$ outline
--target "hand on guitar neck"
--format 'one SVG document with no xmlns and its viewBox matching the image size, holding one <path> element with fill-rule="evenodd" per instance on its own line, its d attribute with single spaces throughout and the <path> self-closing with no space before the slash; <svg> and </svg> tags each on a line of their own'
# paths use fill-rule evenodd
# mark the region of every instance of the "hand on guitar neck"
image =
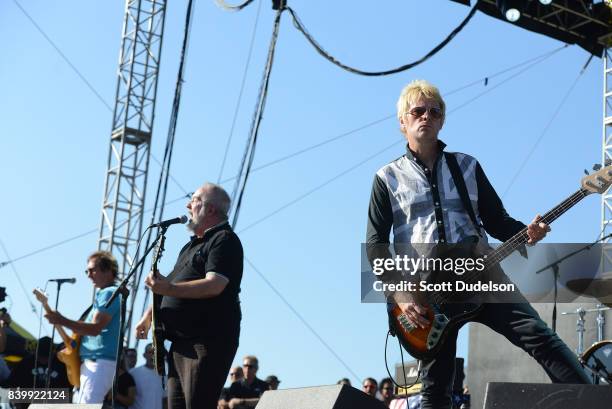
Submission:
<svg viewBox="0 0 612 409">
<path fill-rule="evenodd" d="M 165 277 L 161 275 L 158 271 L 151 271 L 145 280 L 145 284 L 151 289 L 154 294 L 172 296 L 172 291 L 174 287 L 172 283 Z"/>
<path fill-rule="evenodd" d="M 539 213 L 527 227 L 527 234 L 529 238 L 527 242 L 528 245 L 533 245 L 544 238 L 547 233 L 551 231 L 551 229 L 549 225 L 540 221 L 542 217 Z"/>
<path fill-rule="evenodd" d="M 66 326 L 66 325 L 69 320 L 64 316 L 60 313 L 58 311 L 48 310 L 44 315 L 46 319 L 47 319 L 49 323 L 58 326 Z"/>
</svg>

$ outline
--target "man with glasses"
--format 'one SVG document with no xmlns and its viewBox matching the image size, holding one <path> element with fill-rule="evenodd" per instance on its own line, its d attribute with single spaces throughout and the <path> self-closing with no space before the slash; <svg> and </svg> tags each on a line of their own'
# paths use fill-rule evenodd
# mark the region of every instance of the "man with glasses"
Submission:
<svg viewBox="0 0 612 409">
<path fill-rule="evenodd" d="M 136 397 L 130 409 L 163 409 L 164 392 L 162 384 L 162 378 L 159 376 L 154 368 L 153 349 L 153 345 L 150 343 L 145 346 L 143 356 L 145 359 L 145 364 L 141 366 L 131 369 L 129 373 L 134 379 L 136 386 Z"/>
<path fill-rule="evenodd" d="M 224 383 L 237 349 L 240 330 L 241 313 L 238 295 L 243 271 L 243 250 L 240 240 L 228 223 L 229 196 L 223 188 L 215 184 L 207 183 L 195 191 L 187 206 L 190 216 L 188 227 L 194 234 L 180 252 L 173 270 L 167 277 L 151 273 L 144 282 L 155 293 L 163 296 L 159 317 L 164 329 L 165 337 L 172 342 L 168 357 L 168 405 L 170 409 L 194 408 L 215 409 Z M 136 337 L 146 340 L 151 324 L 151 307 L 136 326 Z"/>
<path fill-rule="evenodd" d="M 269 385 L 262 380 L 256 377 L 258 369 L 258 359 L 252 355 L 246 355 L 243 360 L 243 365 L 244 377 L 242 380 L 235 382 L 231 385 L 228 397 L 229 399 L 228 405 L 230 409 L 239 409 L 254 408 L 257 404 L 261 395 L 269 389 Z"/>
<path fill-rule="evenodd" d="M 231 368 L 229 374 L 230 381 L 230 385 L 235 382 L 242 380 L 244 378 L 244 374 L 241 366 L 236 366 Z M 229 408 L 228 402 L 229 400 L 229 393 L 230 387 L 224 387 L 221 393 L 218 404 L 218 409 L 225 409 Z"/>
<path fill-rule="evenodd" d="M 378 170 L 374 179 L 369 208 L 366 240 L 369 260 L 390 258 L 389 237 L 392 228 L 395 247 L 430 248 L 436 244 L 457 243 L 472 237 L 479 238 L 486 244 L 486 233 L 501 241 L 505 241 L 524 228 L 524 224 L 510 217 L 477 160 L 469 155 L 461 153 L 447 154 L 444 150 L 446 145 L 437 138 L 445 120 L 445 104 L 437 88 L 425 81 L 419 80 L 411 83 L 403 89 L 397 104 L 397 113 L 400 129 L 407 141 L 406 153 Z M 481 322 L 509 339 L 513 344 L 522 348 L 541 364 L 553 382 L 576 383 L 589 383 L 588 379 L 575 357 L 563 342 L 540 318 L 535 310 L 526 302 L 486 304 L 474 321 Z M 423 408 L 450 408 L 454 371 L 457 331 L 449 334 L 439 353 L 432 359 L 423 362 Z M 416 328 L 428 326 L 427 303 L 418 293 L 387 293 L 388 300 L 398 305 L 409 324 Z M 550 229 L 537 215 L 528 227 L 529 244 L 534 244 L 543 238 Z M 399 271 L 386 270 L 376 278 L 390 284 L 403 279 Z"/>
<path fill-rule="evenodd" d="M 108 308 L 104 306 L 116 289 L 115 281 L 118 270 L 118 263 L 112 254 L 106 251 L 97 251 L 89 256 L 85 273 L 92 282 L 95 289 L 94 303 L 84 319 L 85 320 L 71 320 L 56 311 L 44 315 L 51 324 L 63 326 L 82 336 L 79 352 L 82 363 L 80 369 L 80 387 L 75 403 L 102 403 L 107 392 L 111 388 L 116 366 L 116 356 L 119 331 L 119 319 L 120 299 L 116 298 Z"/>
</svg>

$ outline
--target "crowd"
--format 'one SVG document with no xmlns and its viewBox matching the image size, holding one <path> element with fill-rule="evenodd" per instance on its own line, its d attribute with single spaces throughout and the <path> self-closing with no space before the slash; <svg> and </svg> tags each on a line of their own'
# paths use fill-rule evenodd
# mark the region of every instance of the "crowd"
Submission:
<svg viewBox="0 0 612 409">
<path fill-rule="evenodd" d="M 383 378 L 379 383 L 373 377 L 368 377 L 363 380 L 361 390 L 368 395 L 383 402 L 389 409 L 421 409 L 421 403 L 420 384 L 415 388 L 409 388 L 405 391 L 400 391 L 395 388 L 395 384 L 391 378 Z M 453 409 L 470 409 L 470 396 L 467 387 L 459 391 L 453 391 Z M 351 386 L 351 381 L 347 378 L 342 378 L 336 383 Z"/>
<path fill-rule="evenodd" d="M 154 371 L 152 343 L 145 346 L 143 357 L 145 361 L 143 365 L 136 367 L 138 358 L 136 349 L 130 348 L 124 349 L 119 371 L 115 396 L 115 409 L 161 409 L 166 407 L 166 398 L 162 378 Z M 65 366 L 54 357 L 59 345 L 52 345 L 50 337 L 43 337 L 38 342 L 37 348 L 26 352 L 20 361 L 9 366 L 0 355 L 0 386 L 7 388 L 22 387 L 32 387 L 43 388 L 49 382 L 50 387 L 59 388 L 70 388 Z M 223 389 L 218 401 L 217 409 L 239 409 L 254 408 L 265 391 L 277 389 L 281 381 L 274 375 L 269 375 L 263 380 L 257 377 L 259 362 L 256 356 L 248 355 L 243 358 L 241 366 L 232 367 L 229 372 L 230 386 Z M 390 378 L 384 378 L 379 382 L 370 376 L 362 381 L 361 391 L 381 401 L 390 409 L 421 409 L 421 397 L 418 388 L 410 388 L 407 393 L 398 391 Z M 7 313 L 0 317 L 0 354 L 7 353 L 6 346 L 7 334 L 11 320 Z M 469 393 L 465 390 L 453 392 L 453 409 L 469 409 Z M 105 401 L 105 408 L 112 408 L 112 393 L 108 391 Z M 336 383 L 351 386 L 350 379 L 344 378 Z M 53 358 L 49 369 L 49 351 Z M 16 406 L 20 409 L 28 406 L 23 404 Z M 51 374 L 47 381 L 47 373 Z"/>
<path fill-rule="evenodd" d="M 224 388 L 219 399 L 217 409 L 241 409 L 252 408 L 256 406 L 262 394 L 268 390 L 276 390 L 281 382 L 276 375 L 270 375 L 264 380 L 259 379 L 256 375 L 259 368 L 258 358 L 252 355 L 248 355 L 243 358 L 243 362 L 242 366 L 231 367 L 229 374 L 231 384 L 228 388 Z"/>
</svg>

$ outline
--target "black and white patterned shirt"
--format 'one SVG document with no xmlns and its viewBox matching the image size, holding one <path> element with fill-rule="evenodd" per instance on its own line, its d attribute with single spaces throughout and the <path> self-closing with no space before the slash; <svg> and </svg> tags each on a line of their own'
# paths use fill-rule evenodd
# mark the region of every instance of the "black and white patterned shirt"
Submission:
<svg viewBox="0 0 612 409">
<path fill-rule="evenodd" d="M 479 236 L 479 229 L 471 220 L 462 203 L 443 152 L 446 145 L 439 140 L 439 153 L 432 170 L 428 169 L 407 146 L 406 154 L 379 169 L 374 179 L 369 207 L 366 242 L 369 248 L 373 245 L 389 244 L 389 236 L 393 228 L 394 244 L 411 244 L 456 243 L 469 236 Z M 469 155 L 461 153 L 453 153 L 457 159 L 477 221 L 489 235 L 504 242 L 526 226 L 509 216 L 503 206 L 501 200 L 491 185 L 477 160 Z"/>
</svg>

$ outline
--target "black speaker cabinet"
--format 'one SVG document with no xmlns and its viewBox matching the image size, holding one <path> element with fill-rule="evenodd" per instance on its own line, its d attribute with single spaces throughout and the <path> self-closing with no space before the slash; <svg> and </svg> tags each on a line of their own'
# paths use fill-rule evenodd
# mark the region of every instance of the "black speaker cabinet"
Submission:
<svg viewBox="0 0 612 409">
<path fill-rule="evenodd" d="M 291 389 L 265 391 L 255 409 L 369 409 L 386 409 L 386 406 L 380 401 L 368 395 L 361 391 L 346 385 L 332 385 L 328 386 L 310 387 Z"/>
<path fill-rule="evenodd" d="M 547 384 L 491 382 L 486 386 L 484 409 L 610 409 L 612 405 L 612 385 Z"/>
</svg>

